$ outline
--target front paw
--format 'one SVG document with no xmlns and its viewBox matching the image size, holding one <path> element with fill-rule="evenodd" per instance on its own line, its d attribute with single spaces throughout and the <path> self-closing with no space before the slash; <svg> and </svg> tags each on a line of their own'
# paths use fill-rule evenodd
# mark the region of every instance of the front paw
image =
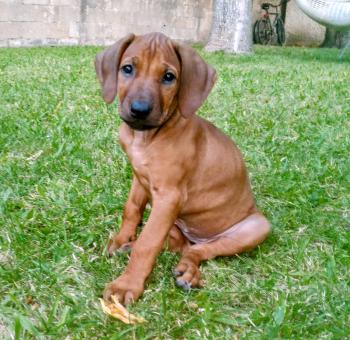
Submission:
<svg viewBox="0 0 350 340">
<path fill-rule="evenodd" d="M 125 305 L 133 302 L 137 300 L 142 294 L 144 290 L 144 282 L 138 282 L 135 278 L 130 275 L 122 274 L 119 278 L 107 284 L 104 291 L 103 296 L 104 300 L 109 300 L 112 294 L 117 297 L 118 301 Z"/>
<path fill-rule="evenodd" d="M 133 236 L 125 236 L 119 233 L 112 236 L 109 241 L 107 248 L 108 255 L 111 256 L 117 251 L 120 251 L 127 252 L 131 251 L 134 241 L 135 237 Z"/>
</svg>

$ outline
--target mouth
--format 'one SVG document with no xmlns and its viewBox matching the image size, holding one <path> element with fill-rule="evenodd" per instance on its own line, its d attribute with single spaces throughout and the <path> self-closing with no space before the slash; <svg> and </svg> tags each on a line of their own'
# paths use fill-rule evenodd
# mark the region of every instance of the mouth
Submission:
<svg viewBox="0 0 350 340">
<path fill-rule="evenodd" d="M 151 124 L 141 120 L 129 120 L 121 116 L 121 119 L 130 127 L 135 130 L 142 131 L 153 129 L 159 127 L 159 125 Z"/>
</svg>

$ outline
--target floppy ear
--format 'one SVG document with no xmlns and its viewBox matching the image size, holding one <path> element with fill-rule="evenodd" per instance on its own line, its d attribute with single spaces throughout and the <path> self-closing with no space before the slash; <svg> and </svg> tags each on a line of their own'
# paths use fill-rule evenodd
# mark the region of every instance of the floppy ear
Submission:
<svg viewBox="0 0 350 340">
<path fill-rule="evenodd" d="M 108 104 L 112 103 L 117 93 L 117 76 L 119 68 L 120 60 L 124 52 L 129 45 L 134 39 L 134 34 L 130 34 L 118 41 L 110 47 L 103 51 L 97 54 L 95 61 L 95 67 L 98 78 L 101 84 L 102 90 L 102 94 L 103 98 Z"/>
<path fill-rule="evenodd" d="M 178 96 L 178 107 L 181 114 L 186 118 L 190 117 L 203 103 L 209 94 L 216 80 L 216 70 L 206 63 L 193 48 L 181 44 L 177 44 L 174 46 L 180 59 L 181 67 L 181 73 L 180 86 Z"/>
</svg>

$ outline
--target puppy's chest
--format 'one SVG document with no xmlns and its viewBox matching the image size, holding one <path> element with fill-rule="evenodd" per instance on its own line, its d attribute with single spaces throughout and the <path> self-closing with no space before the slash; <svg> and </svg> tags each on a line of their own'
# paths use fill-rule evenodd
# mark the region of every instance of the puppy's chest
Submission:
<svg viewBox="0 0 350 340">
<path fill-rule="evenodd" d="M 146 156 L 145 158 L 141 151 L 137 151 L 136 153 L 135 151 L 131 153 L 128 153 L 128 157 L 135 173 L 141 176 L 148 177 L 149 160 L 147 160 Z"/>
<path fill-rule="evenodd" d="M 151 159 L 149 155 L 148 156 L 144 149 L 136 148 L 129 148 L 131 149 L 127 150 L 127 155 L 132 166 L 134 172 L 137 177 L 143 186 L 148 189 L 150 185 L 151 179 Z"/>
</svg>

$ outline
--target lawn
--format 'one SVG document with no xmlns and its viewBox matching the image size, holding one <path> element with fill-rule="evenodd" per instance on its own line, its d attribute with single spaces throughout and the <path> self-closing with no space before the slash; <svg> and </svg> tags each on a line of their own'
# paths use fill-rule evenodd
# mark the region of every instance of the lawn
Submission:
<svg viewBox="0 0 350 340">
<path fill-rule="evenodd" d="M 107 317 L 101 311 L 98 299 L 105 284 L 120 275 L 128 260 L 127 254 L 107 258 L 105 248 L 109 234 L 118 229 L 131 180 L 131 169 L 117 142 L 119 120 L 115 104 L 108 106 L 102 101 L 93 66 L 93 59 L 99 47 L 61 47 L 56 48 L 0 49 L 0 338 L 105 339 L 196 339 L 271 338 L 342 339 L 350 336 L 350 55 L 339 61 L 337 50 L 316 49 L 257 47 L 253 56 L 234 56 L 221 53 L 208 54 L 199 51 L 218 71 L 219 77 L 215 88 L 199 113 L 214 123 L 234 139 L 243 152 L 249 171 L 257 204 L 273 224 L 273 232 L 267 241 L 251 253 L 229 258 L 218 258 L 201 265 L 205 288 L 187 293 L 176 287 L 171 271 L 179 259 L 178 255 L 162 252 L 149 279 L 143 298 L 129 309 L 145 317 L 148 323 L 130 327 Z"/>
</svg>

